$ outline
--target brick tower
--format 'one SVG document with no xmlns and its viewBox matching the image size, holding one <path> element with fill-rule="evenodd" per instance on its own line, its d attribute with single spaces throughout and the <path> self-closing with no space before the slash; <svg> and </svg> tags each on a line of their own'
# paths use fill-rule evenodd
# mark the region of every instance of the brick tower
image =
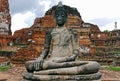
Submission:
<svg viewBox="0 0 120 81">
<path fill-rule="evenodd" d="M 7 46 L 10 42 L 12 38 L 11 25 L 11 17 L 9 11 L 9 5 L 8 0 L 0 0 L 0 47 Z"/>
</svg>

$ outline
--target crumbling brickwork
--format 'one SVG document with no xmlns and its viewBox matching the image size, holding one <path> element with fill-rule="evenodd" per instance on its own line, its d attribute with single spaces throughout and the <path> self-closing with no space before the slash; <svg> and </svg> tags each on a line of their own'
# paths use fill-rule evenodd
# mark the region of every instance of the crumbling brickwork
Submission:
<svg viewBox="0 0 120 81">
<path fill-rule="evenodd" d="M 8 45 L 10 45 L 8 44 L 12 41 L 12 37 L 11 26 L 11 17 L 9 11 L 9 5 L 8 0 L 0 0 L 0 47 L 6 47 Z"/>
</svg>

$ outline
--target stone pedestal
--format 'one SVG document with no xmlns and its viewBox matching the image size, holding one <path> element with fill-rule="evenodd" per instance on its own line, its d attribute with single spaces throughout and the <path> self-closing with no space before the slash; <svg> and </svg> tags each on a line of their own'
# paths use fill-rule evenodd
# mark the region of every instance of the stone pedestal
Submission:
<svg viewBox="0 0 120 81">
<path fill-rule="evenodd" d="M 35 75 L 32 73 L 24 73 L 23 76 L 23 80 L 20 81 L 102 81 L 100 80 L 101 78 L 101 73 L 97 72 L 99 73 L 90 74 L 86 74 L 76 75 Z"/>
<path fill-rule="evenodd" d="M 50 80 L 53 81 L 101 81 L 101 79 L 97 80 Z M 27 80 L 23 79 L 20 81 L 30 81 L 32 80 Z M 42 81 L 40 80 L 33 80 L 36 81 Z"/>
</svg>

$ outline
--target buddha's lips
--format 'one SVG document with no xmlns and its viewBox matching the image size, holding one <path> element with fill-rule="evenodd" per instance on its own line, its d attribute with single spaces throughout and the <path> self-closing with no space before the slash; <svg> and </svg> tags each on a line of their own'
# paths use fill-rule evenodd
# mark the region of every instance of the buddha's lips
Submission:
<svg viewBox="0 0 120 81">
<path fill-rule="evenodd" d="M 62 20 L 58 20 L 59 23 L 62 23 Z"/>
</svg>

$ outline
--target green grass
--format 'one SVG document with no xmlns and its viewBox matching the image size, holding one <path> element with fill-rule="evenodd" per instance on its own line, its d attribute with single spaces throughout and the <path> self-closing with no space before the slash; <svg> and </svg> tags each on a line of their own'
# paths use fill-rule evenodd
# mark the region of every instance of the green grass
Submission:
<svg viewBox="0 0 120 81">
<path fill-rule="evenodd" d="M 120 51 L 112 51 L 108 54 L 120 54 Z"/>
<path fill-rule="evenodd" d="M 0 53 L 9 52 L 15 53 L 16 51 L 4 50 L 0 50 Z"/>
<path fill-rule="evenodd" d="M 5 71 L 9 69 L 10 69 L 11 66 L 1 66 L 0 69 L 0 71 Z"/>
<path fill-rule="evenodd" d="M 108 70 L 115 71 L 120 71 L 120 67 L 113 67 L 109 66 L 111 67 L 107 67 Z"/>
</svg>

